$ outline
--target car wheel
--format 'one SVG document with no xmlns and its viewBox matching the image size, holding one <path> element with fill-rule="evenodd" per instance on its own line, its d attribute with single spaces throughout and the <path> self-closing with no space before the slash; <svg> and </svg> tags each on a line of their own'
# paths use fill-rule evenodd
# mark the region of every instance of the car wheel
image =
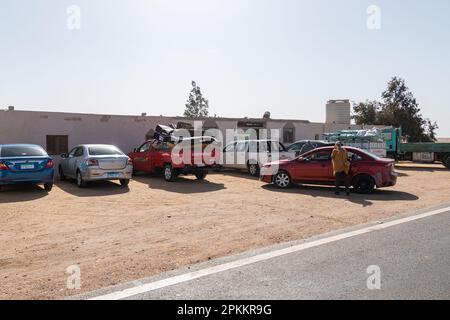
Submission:
<svg viewBox="0 0 450 320">
<path fill-rule="evenodd" d="M 208 173 L 205 169 L 204 171 L 199 172 L 195 174 L 196 178 L 199 180 L 204 180 Z"/>
<path fill-rule="evenodd" d="M 446 168 L 449 169 L 450 169 L 450 155 L 447 155 L 446 158 L 443 159 L 443 163 Z"/>
<path fill-rule="evenodd" d="M 63 170 L 61 166 L 59 166 L 59 171 L 58 169 L 59 175 L 59 177 L 61 181 L 65 181 L 66 180 L 66 176 L 64 175 Z"/>
<path fill-rule="evenodd" d="M 256 177 L 254 176 L 259 176 L 260 169 L 258 164 L 249 164 L 248 167 L 248 171 L 250 175 Z"/>
<path fill-rule="evenodd" d="M 291 179 L 288 173 L 284 171 L 279 171 L 275 176 L 273 181 L 276 186 L 283 189 L 288 188 L 291 184 Z"/>
<path fill-rule="evenodd" d="M 125 187 L 129 185 L 130 180 L 128 179 L 120 179 L 120 182 L 121 186 Z"/>
<path fill-rule="evenodd" d="M 361 175 L 363 176 L 356 176 L 353 182 L 353 187 L 357 193 L 364 194 L 372 193 L 373 192 L 375 187 L 375 183 L 372 177 L 365 175 Z"/>
<path fill-rule="evenodd" d="M 44 185 L 44 189 L 47 191 L 51 191 L 53 187 L 53 183 L 45 183 Z"/>
<path fill-rule="evenodd" d="M 176 180 L 177 176 L 176 172 L 170 164 L 168 164 L 164 166 L 164 179 L 169 182 L 173 182 Z"/>
<path fill-rule="evenodd" d="M 86 183 L 83 179 L 80 171 L 77 171 L 76 178 L 76 182 L 78 187 L 81 188 L 82 188 L 86 187 Z"/>
</svg>

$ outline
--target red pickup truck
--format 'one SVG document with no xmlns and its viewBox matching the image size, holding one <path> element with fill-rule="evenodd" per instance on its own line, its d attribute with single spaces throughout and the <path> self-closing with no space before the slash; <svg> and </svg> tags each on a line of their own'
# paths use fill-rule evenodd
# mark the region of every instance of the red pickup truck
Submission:
<svg viewBox="0 0 450 320">
<path fill-rule="evenodd" d="M 219 151 L 220 147 L 219 143 L 213 137 L 199 137 L 197 138 L 187 138 L 178 143 L 162 142 L 158 140 L 148 140 L 132 152 L 128 154 L 133 163 L 134 172 L 143 172 L 152 173 L 162 170 L 165 180 L 171 182 L 175 181 L 180 174 L 194 174 L 198 180 L 202 180 L 208 175 L 208 168 L 214 167 L 219 163 L 220 157 Z"/>
</svg>

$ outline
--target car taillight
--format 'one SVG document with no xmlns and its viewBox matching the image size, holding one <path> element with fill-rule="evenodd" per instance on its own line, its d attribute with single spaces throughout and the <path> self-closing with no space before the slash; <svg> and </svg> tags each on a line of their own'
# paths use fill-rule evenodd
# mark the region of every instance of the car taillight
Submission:
<svg viewBox="0 0 450 320">
<path fill-rule="evenodd" d="M 86 165 L 89 166 L 97 166 L 99 165 L 98 160 L 94 159 L 89 159 L 86 161 Z"/>
<path fill-rule="evenodd" d="M 52 168 L 54 167 L 54 163 L 53 160 L 50 159 L 50 161 L 49 159 L 45 167 L 47 169 Z"/>
<path fill-rule="evenodd" d="M 391 172 L 394 173 L 395 173 L 395 166 L 393 163 L 391 166 Z"/>
<path fill-rule="evenodd" d="M 215 157 L 216 155 L 216 149 L 213 149 L 211 153 L 211 157 Z"/>
<path fill-rule="evenodd" d="M 1 162 L 0 163 L 0 170 L 2 171 L 9 170 L 9 168 L 5 163 Z"/>
<path fill-rule="evenodd" d="M 394 164 L 390 163 L 385 166 L 390 172 L 395 172 L 395 168 Z"/>
</svg>

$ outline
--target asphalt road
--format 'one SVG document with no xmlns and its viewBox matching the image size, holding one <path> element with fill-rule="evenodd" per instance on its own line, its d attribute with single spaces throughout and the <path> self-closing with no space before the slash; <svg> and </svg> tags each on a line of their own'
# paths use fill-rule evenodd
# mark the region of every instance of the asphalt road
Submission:
<svg viewBox="0 0 450 320">
<path fill-rule="evenodd" d="M 450 299 L 450 211 L 445 212 L 382 229 L 350 237 L 231 269 L 204 276 L 154 290 L 127 297 L 131 299 L 292 299 Z M 378 285 L 376 279 L 380 279 L 380 289 L 372 289 Z M 367 283 L 369 276 L 372 281 L 370 290 Z M 147 281 L 159 281 L 162 277 Z M 114 288 L 102 293 L 114 292 Z"/>
</svg>

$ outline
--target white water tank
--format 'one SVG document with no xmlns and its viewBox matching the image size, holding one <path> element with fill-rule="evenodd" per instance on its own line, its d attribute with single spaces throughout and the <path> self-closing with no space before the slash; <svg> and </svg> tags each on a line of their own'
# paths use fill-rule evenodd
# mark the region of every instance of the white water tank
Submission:
<svg viewBox="0 0 450 320">
<path fill-rule="evenodd" d="M 338 124 L 350 124 L 351 119 L 350 110 L 351 106 L 349 100 L 329 100 L 326 105 L 326 123 L 333 124 L 333 123 Z"/>
</svg>

